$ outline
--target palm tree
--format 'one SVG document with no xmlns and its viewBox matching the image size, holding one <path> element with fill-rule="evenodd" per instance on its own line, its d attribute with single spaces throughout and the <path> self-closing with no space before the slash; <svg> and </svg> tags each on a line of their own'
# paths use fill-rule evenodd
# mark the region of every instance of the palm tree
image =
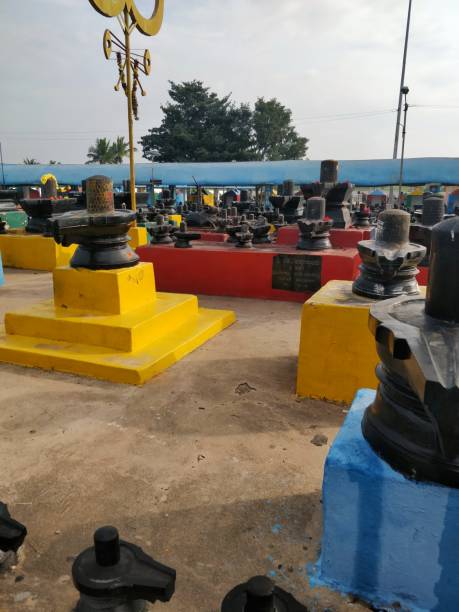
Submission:
<svg viewBox="0 0 459 612">
<path fill-rule="evenodd" d="M 37 165 L 41 164 L 34 158 L 25 158 L 23 161 L 24 164 L 27 165 Z"/>
<path fill-rule="evenodd" d="M 115 152 L 113 146 L 108 138 L 97 138 L 95 145 L 91 146 L 88 151 L 87 156 L 90 160 L 85 163 L 89 164 L 94 163 L 106 164 L 115 163 Z"/>
<path fill-rule="evenodd" d="M 129 144 L 125 140 L 124 136 L 119 136 L 112 145 L 114 156 L 114 163 L 120 164 L 123 163 L 123 159 L 129 155 Z"/>
</svg>

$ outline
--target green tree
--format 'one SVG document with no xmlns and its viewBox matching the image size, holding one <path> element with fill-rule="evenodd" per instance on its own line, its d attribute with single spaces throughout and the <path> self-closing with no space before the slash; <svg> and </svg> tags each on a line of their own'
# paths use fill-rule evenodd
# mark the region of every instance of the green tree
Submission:
<svg viewBox="0 0 459 612">
<path fill-rule="evenodd" d="M 266 100 L 259 98 L 255 104 L 255 108 L 253 113 L 254 147 L 256 159 L 263 160 L 272 160 L 301 159 L 306 156 L 308 139 L 300 136 L 292 124 L 292 112 L 275 99 Z"/>
<path fill-rule="evenodd" d="M 290 111 L 275 99 L 266 101 L 262 98 L 258 99 L 253 110 L 246 104 L 238 105 L 231 101 L 230 94 L 221 98 L 200 81 L 178 83 L 170 82 L 169 94 L 171 99 L 162 109 L 164 116 L 160 126 L 149 130 L 148 134 L 142 137 L 140 143 L 143 149 L 143 156 L 150 161 L 154 157 L 163 162 L 182 162 L 191 161 L 202 162 L 298 159 L 305 157 L 308 139 L 299 136 L 292 124 Z M 160 152 L 159 158 L 153 155 L 155 148 Z"/>
<path fill-rule="evenodd" d="M 161 125 L 157 128 L 150 129 L 147 135 L 142 137 L 140 143 L 143 148 L 143 156 L 147 159 L 152 159 L 152 151 L 157 148 L 160 152 L 159 161 L 170 162 L 196 161 L 201 162 L 243 160 L 250 159 L 251 137 L 250 119 L 251 115 L 249 107 L 245 105 L 237 106 L 230 101 L 230 95 L 220 98 L 200 81 L 195 80 L 178 84 L 170 81 L 169 95 L 172 101 L 161 107 L 164 115 Z"/>
<path fill-rule="evenodd" d="M 25 158 L 23 161 L 24 164 L 27 165 L 37 165 L 41 164 L 34 158 Z"/>
<path fill-rule="evenodd" d="M 123 159 L 129 155 L 129 144 L 124 137 L 120 136 L 116 138 L 116 139 L 112 145 L 113 153 L 114 154 L 113 159 L 113 163 L 119 164 L 123 163 Z"/>
<path fill-rule="evenodd" d="M 85 163 L 89 164 L 93 163 L 106 164 L 116 163 L 115 160 L 115 151 L 112 144 L 108 138 L 97 138 L 95 145 L 91 146 L 88 151 L 87 156 L 90 160 Z"/>
</svg>

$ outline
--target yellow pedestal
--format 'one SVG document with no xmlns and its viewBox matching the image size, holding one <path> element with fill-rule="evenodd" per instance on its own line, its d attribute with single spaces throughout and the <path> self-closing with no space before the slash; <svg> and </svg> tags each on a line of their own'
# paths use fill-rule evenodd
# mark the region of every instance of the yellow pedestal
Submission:
<svg viewBox="0 0 459 612">
<path fill-rule="evenodd" d="M 368 328 L 369 308 L 374 301 L 354 295 L 352 291 L 352 281 L 330 281 L 303 305 L 297 379 L 297 395 L 305 397 L 318 398 L 336 402 L 351 403 L 357 390 L 361 388 L 377 388 L 375 369 L 379 361 L 374 338 Z"/>
<path fill-rule="evenodd" d="M 56 243 L 53 238 L 40 235 L 28 234 L 22 231 L 19 232 L 0 234 L 0 249 L 3 259 L 3 265 L 7 267 L 45 271 L 53 271 L 56 267 L 68 265 L 72 256 L 76 249 L 76 244 L 69 247 L 64 247 Z"/>
<path fill-rule="evenodd" d="M 375 340 L 368 327 L 369 313 L 370 308 L 376 301 L 352 294 L 352 281 L 330 281 L 303 305 L 297 379 L 297 395 L 304 397 L 308 397 L 349 404 L 351 403 L 357 390 L 361 388 L 376 388 L 378 384 L 375 369 L 380 360 L 377 354 Z M 420 295 L 425 295 L 426 287 L 420 287 Z"/>
<path fill-rule="evenodd" d="M 148 238 L 147 230 L 145 227 L 141 227 L 135 226 L 136 227 L 131 227 L 128 233 L 130 240 L 129 244 L 133 250 L 136 250 L 139 246 L 143 246 L 149 243 Z"/>
<path fill-rule="evenodd" d="M 142 263 L 134 267 L 109 271 L 96 271 L 65 268 L 54 270 L 54 300 L 38 304 L 23 311 L 6 313 L 4 329 L 0 330 L 0 361 L 27 366 L 74 373 L 122 383 L 141 384 L 176 362 L 235 321 L 235 314 L 231 311 L 200 309 L 196 296 L 175 294 L 155 293 L 153 264 Z"/>
<path fill-rule="evenodd" d="M 173 215 L 169 215 L 169 220 L 172 221 L 174 221 L 179 227 L 182 220 L 182 216 L 179 214 L 171 214 Z"/>
</svg>

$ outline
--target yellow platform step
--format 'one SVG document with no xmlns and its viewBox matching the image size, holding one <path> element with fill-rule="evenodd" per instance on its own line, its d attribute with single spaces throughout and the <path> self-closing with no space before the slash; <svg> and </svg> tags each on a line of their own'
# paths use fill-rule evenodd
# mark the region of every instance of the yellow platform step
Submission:
<svg viewBox="0 0 459 612">
<path fill-rule="evenodd" d="M 65 247 L 56 243 L 53 238 L 45 237 L 41 235 L 29 234 L 22 230 L 12 233 L 0 234 L 0 252 L 2 253 L 3 265 L 7 267 L 45 271 L 53 271 L 56 267 L 63 266 L 67 266 L 76 249 L 76 245 Z"/>
<path fill-rule="evenodd" d="M 115 351 L 110 348 L 58 341 L 52 341 L 46 338 L 9 335 L 0 330 L 0 361 L 31 367 L 36 367 L 83 375 L 119 383 L 140 385 L 177 362 L 189 353 L 230 325 L 235 321 L 235 314 L 229 311 L 202 309 L 195 318 L 186 322 L 174 331 L 158 340 L 151 345 L 134 352 Z"/>
<path fill-rule="evenodd" d="M 62 268 L 54 271 L 54 300 L 41 303 L 20 311 L 6 313 L 4 326 L 0 330 L 0 361 L 26 366 L 73 373 L 127 384 L 141 384 L 171 365 L 224 329 L 235 321 L 235 314 L 231 311 L 199 308 L 197 296 L 156 292 L 152 263 L 141 263 L 133 267 L 114 270 L 94 271 L 83 269 Z"/>
</svg>

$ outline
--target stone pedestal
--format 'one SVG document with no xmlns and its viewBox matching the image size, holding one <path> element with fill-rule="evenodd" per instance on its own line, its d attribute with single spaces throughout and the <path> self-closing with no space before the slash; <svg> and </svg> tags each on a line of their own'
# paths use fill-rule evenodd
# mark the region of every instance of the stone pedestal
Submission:
<svg viewBox="0 0 459 612">
<path fill-rule="evenodd" d="M 321 557 L 317 563 L 312 581 L 316 584 L 359 596 L 376 606 L 420 612 L 457 612 L 459 598 L 459 531 L 457 527 L 459 519 L 459 490 L 432 484 L 420 483 L 409 480 L 394 470 L 375 454 L 363 437 L 361 431 L 361 421 L 365 410 L 375 397 L 374 390 L 359 390 L 343 426 L 331 448 L 326 461 L 323 488 L 323 503 L 324 521 Z"/>
</svg>

